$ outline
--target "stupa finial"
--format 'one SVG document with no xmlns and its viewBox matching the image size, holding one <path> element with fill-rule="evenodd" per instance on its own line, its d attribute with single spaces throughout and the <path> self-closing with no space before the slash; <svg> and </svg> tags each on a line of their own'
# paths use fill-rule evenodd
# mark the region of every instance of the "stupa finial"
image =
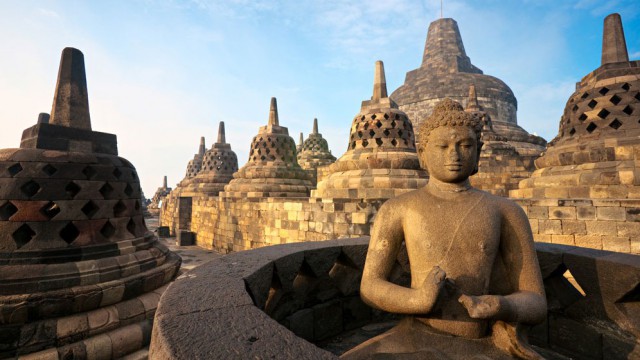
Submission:
<svg viewBox="0 0 640 360">
<path fill-rule="evenodd" d="M 67 47 L 62 52 L 57 82 L 53 102 L 50 119 L 50 124 L 83 129 L 91 130 L 91 125 L 88 101 L 88 95 L 85 70 L 84 59 L 82 52 L 75 48 Z"/>
<path fill-rule="evenodd" d="M 384 69 L 384 65 L 382 61 L 378 60 L 375 64 L 374 82 L 373 95 L 371 99 L 373 101 L 379 100 L 383 98 L 387 98 L 388 96 L 387 91 L 385 74 Z"/>
<path fill-rule="evenodd" d="M 465 110 L 470 111 L 479 111 L 481 110 L 477 99 L 477 95 L 474 83 L 469 86 L 469 95 L 467 105 Z"/>
<path fill-rule="evenodd" d="M 203 156 L 206 150 L 205 141 L 205 137 L 201 137 L 200 140 L 200 142 L 198 154 Z"/>
<path fill-rule="evenodd" d="M 224 122 L 225 121 L 220 121 L 219 126 L 218 134 L 217 143 L 223 144 L 226 143 L 225 127 Z"/>
<path fill-rule="evenodd" d="M 314 118 L 312 134 L 318 134 L 318 123 L 317 118 Z"/>
<path fill-rule="evenodd" d="M 277 106 L 277 101 L 275 97 L 272 97 L 271 99 L 269 116 L 268 125 L 273 126 L 279 126 L 279 122 Z"/>
<path fill-rule="evenodd" d="M 618 13 L 614 13 L 607 16 L 604 20 L 603 38 L 602 49 L 601 65 L 618 62 L 628 62 L 629 60 L 624 32 L 620 15 Z"/>
</svg>

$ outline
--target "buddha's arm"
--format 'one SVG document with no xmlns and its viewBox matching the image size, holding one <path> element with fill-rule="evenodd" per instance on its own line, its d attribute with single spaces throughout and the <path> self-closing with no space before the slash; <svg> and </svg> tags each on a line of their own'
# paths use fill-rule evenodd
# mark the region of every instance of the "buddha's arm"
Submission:
<svg viewBox="0 0 640 360">
<path fill-rule="evenodd" d="M 526 216 L 520 207 L 513 203 L 509 203 L 503 214 L 501 236 L 500 254 L 505 265 L 507 280 L 515 292 L 504 296 L 491 295 L 479 296 L 471 296 L 463 295 L 459 300 L 467 309 L 472 318 L 487 318 L 527 324 L 536 324 L 541 322 L 546 318 L 547 307 L 544 289 L 529 222 Z"/>
<path fill-rule="evenodd" d="M 392 201 L 388 201 L 380 209 L 373 227 L 361 284 L 361 296 L 364 302 L 371 306 L 391 313 L 412 314 L 426 314 L 430 312 L 444 283 L 445 272 L 435 266 L 428 275 L 420 288 L 416 289 L 403 287 L 389 282 L 388 278 L 396 259 L 404 237 L 403 225 L 401 215 L 403 211 L 394 210 Z"/>
</svg>

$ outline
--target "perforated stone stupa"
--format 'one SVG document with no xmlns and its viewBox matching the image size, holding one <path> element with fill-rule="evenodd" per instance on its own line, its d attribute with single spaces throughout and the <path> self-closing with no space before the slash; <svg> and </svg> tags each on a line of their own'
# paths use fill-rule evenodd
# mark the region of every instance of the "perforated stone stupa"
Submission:
<svg viewBox="0 0 640 360">
<path fill-rule="evenodd" d="M 338 160 L 329 167 L 329 175 L 318 183 L 317 190 L 312 190 L 312 197 L 322 198 L 371 199 L 387 199 L 417 188 L 426 184 L 427 174 L 420 166 L 416 151 L 414 129 L 406 114 L 398 108 L 394 101 L 388 97 L 383 62 L 377 60 L 375 67 L 373 94 L 371 100 L 363 101 L 360 112 L 354 117 L 351 128 L 348 149 Z"/>
<path fill-rule="evenodd" d="M 287 128 L 279 125 L 278 111 L 275 97 L 271 99 L 268 125 L 260 127 L 258 134 L 252 139 L 248 162 L 233 175 L 234 179 L 225 187 L 225 191 L 220 193 L 220 197 L 309 197 L 309 191 L 313 186 L 310 175 L 299 166 L 296 158 L 297 154 L 295 141 L 289 136 Z"/>
<path fill-rule="evenodd" d="M 161 205 L 165 198 L 169 195 L 173 188 L 168 187 L 166 174 L 163 178 L 163 185 L 157 189 L 148 206 L 149 211 L 153 214 L 158 214 Z"/>
<path fill-rule="evenodd" d="M 320 167 L 330 165 L 337 159 L 332 155 L 327 142 L 318 131 L 318 123 L 317 118 L 314 118 L 313 129 L 308 138 L 303 143 L 301 149 L 298 153 L 297 158 L 298 162 L 302 168 L 310 172 L 314 179 L 314 183 L 317 182 L 317 169 Z"/>
<path fill-rule="evenodd" d="M 449 18 L 443 18 L 430 23 L 421 66 L 407 73 L 404 84 L 392 93 L 391 97 L 408 116 L 415 128 L 430 115 L 436 103 L 445 98 L 449 98 L 467 106 L 469 86 L 474 84 L 478 106 L 492 119 L 494 132 L 498 135 L 506 138 L 506 142 L 515 148 L 525 164 L 529 164 L 529 172 L 534 170 L 532 160 L 538 157 L 544 150 L 546 143 L 543 138 L 530 134 L 517 124 L 517 101 L 511 89 L 502 81 L 495 77 L 483 74 L 482 70 L 472 64 L 466 53 L 456 21 Z M 480 165 L 479 173 L 492 171 Z M 478 184 L 481 189 L 493 192 L 491 188 Z"/>
<path fill-rule="evenodd" d="M 511 191 L 511 197 L 527 199 L 523 204 L 530 205 L 529 216 L 537 226 L 537 240 L 630 252 L 640 252 L 640 224 L 638 200 L 640 196 L 640 122 L 640 60 L 629 61 L 621 20 L 619 14 L 611 14 L 605 18 L 604 25 L 601 66 L 585 76 L 576 86 L 576 91 L 570 96 L 561 119 L 559 132 L 543 156 L 536 160 L 537 168 L 531 178 L 520 182 L 518 190 Z"/>
<path fill-rule="evenodd" d="M 205 141 L 205 137 L 201 137 L 198 152 L 194 155 L 193 159 L 188 162 L 187 168 L 184 180 L 189 179 L 195 177 L 200 171 L 202 167 L 204 157 L 206 149 Z"/>
<path fill-rule="evenodd" d="M 135 168 L 128 160 L 118 156 L 116 135 L 91 131 L 83 54 L 77 49 L 65 48 L 62 54 L 50 122 L 41 122 L 23 131 L 20 149 L 0 149 L 0 285 L 0 358 L 36 353 L 33 358 L 76 359 L 110 357 L 118 358 L 143 348 L 149 341 L 154 313 L 164 285 L 173 279 L 180 265 L 180 258 L 163 247 L 146 227 L 142 213 L 140 184 Z"/>
</svg>

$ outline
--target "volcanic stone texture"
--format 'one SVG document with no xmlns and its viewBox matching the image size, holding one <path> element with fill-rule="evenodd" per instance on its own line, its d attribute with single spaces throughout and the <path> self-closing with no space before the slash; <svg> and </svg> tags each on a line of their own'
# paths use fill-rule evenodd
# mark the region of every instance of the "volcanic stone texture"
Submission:
<svg viewBox="0 0 640 360">
<path fill-rule="evenodd" d="M 317 169 L 320 167 L 328 166 L 336 161 L 336 159 L 331 153 L 327 142 L 318 131 L 318 126 L 317 119 L 314 119 L 313 131 L 311 132 L 298 151 L 297 158 L 298 162 L 302 168 L 311 174 L 313 178 L 313 183 L 317 185 Z"/>
<path fill-rule="evenodd" d="M 544 155 L 536 160 L 537 169 L 531 178 L 520 182 L 518 190 L 512 190 L 509 196 L 522 199 L 521 204 L 529 206 L 531 222 L 538 223 L 534 235 L 537 240 L 627 252 L 640 253 L 640 247 L 636 240 L 640 234 L 640 220 L 637 215 L 640 211 L 640 121 L 640 61 L 628 61 L 604 63 L 577 83 L 576 91 L 570 96 L 561 119 L 558 136 L 552 141 Z M 607 42 L 613 34 L 622 34 L 622 25 L 619 15 L 611 14 L 605 20 L 604 45 L 622 46 L 625 41 Z M 623 51 L 604 47 L 603 59 L 609 58 L 609 53 L 626 53 L 626 47 Z"/>
<path fill-rule="evenodd" d="M 152 358 L 180 359 L 189 358 L 226 357 L 296 359 L 334 359 L 338 358 L 314 345 L 329 338 L 339 341 L 342 333 L 377 320 L 376 312 L 362 303 L 359 298 L 359 286 L 368 246 L 368 238 L 293 244 L 263 248 L 248 252 L 239 252 L 215 259 L 176 281 L 162 298 L 158 311 L 150 352 Z M 535 244 L 548 301 L 547 320 L 530 331 L 529 339 L 547 359 L 633 359 L 640 356 L 637 343 L 640 332 L 637 285 L 640 274 L 640 256 L 549 244 Z M 409 286 L 408 261 L 405 250 L 401 250 L 390 280 L 404 286 Z M 196 300 L 184 303 L 185 297 Z"/>
<path fill-rule="evenodd" d="M 0 358 L 13 357 L 32 353 L 35 358 L 67 358 L 82 359 L 105 355 L 121 357 L 144 348 L 149 340 L 152 320 L 163 285 L 174 279 L 180 265 L 180 258 L 166 249 L 146 227 L 142 212 L 140 183 L 133 164 L 116 155 L 115 135 L 96 133 L 90 130 L 87 100 L 77 98 L 86 95 L 82 54 L 76 49 L 67 48 L 63 51 L 54 107 L 61 109 L 52 118 L 51 124 L 41 123 L 35 127 L 49 125 L 53 131 L 25 131 L 21 149 L 0 149 Z M 86 133 L 90 146 L 72 146 L 79 133 Z M 50 144 L 69 144 L 64 150 L 52 149 Z M 101 146 L 100 139 L 107 139 L 106 146 Z M 34 140 L 26 144 L 25 137 Z"/>
</svg>

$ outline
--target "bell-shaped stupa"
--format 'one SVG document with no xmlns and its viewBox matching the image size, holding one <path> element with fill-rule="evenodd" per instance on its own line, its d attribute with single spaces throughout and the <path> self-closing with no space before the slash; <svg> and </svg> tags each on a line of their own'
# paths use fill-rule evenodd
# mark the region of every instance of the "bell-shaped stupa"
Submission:
<svg viewBox="0 0 640 360">
<path fill-rule="evenodd" d="M 363 101 L 360 112 L 354 117 L 351 128 L 348 149 L 336 162 L 329 166 L 328 175 L 317 184 L 317 189 L 312 191 L 312 197 L 322 198 L 371 199 L 387 199 L 417 188 L 426 184 L 428 176 L 420 166 L 416 151 L 414 129 L 406 114 L 397 107 L 393 100 L 388 97 L 383 62 L 377 60 L 375 67 L 373 94 L 371 100 Z"/>
<path fill-rule="evenodd" d="M 605 18 L 604 25 L 601 66 L 585 76 L 576 85 L 576 90 L 569 98 L 560 121 L 559 133 L 550 143 L 544 155 L 535 161 L 537 169 L 529 179 L 521 181 L 518 189 L 510 192 L 511 197 L 525 199 L 544 204 L 544 209 L 536 209 L 536 214 L 542 214 L 546 218 L 540 218 L 546 228 L 538 235 L 541 241 L 553 241 L 555 235 L 556 242 L 628 252 L 640 252 L 640 244 L 636 241 L 640 230 L 638 219 L 640 192 L 640 107 L 640 60 L 629 61 L 620 14 L 611 14 Z M 547 228 L 548 220 L 567 221 L 567 227 Z"/>
<path fill-rule="evenodd" d="M 301 149 L 298 153 L 297 158 L 299 165 L 305 170 L 309 171 L 312 175 L 316 184 L 317 181 L 317 171 L 319 167 L 326 166 L 331 164 L 337 160 L 331 153 L 329 149 L 328 143 L 318 131 L 318 119 L 314 117 L 313 128 L 307 139 L 302 144 Z"/>
<path fill-rule="evenodd" d="M 248 162 L 233 175 L 234 179 L 225 187 L 225 191 L 220 193 L 220 197 L 309 197 L 309 191 L 313 186 L 310 175 L 299 166 L 296 158 L 297 154 L 295 141 L 289 136 L 287 128 L 279 125 L 278 111 L 275 97 L 271 99 L 269 118 L 267 125 L 259 128 L 259 132 L 252 140 Z"/>
<path fill-rule="evenodd" d="M 446 97 L 465 105 L 468 100 L 468 89 L 472 83 L 475 87 L 478 104 L 492 120 L 495 133 L 506 138 L 507 142 L 523 157 L 538 157 L 544 149 L 546 142 L 542 138 L 528 133 L 517 124 L 517 101 L 511 89 L 502 81 L 495 77 L 483 74 L 482 70 L 472 64 L 466 53 L 456 21 L 450 18 L 442 18 L 430 23 L 421 66 L 407 73 L 404 84 L 392 93 L 391 97 L 409 117 L 415 128 L 431 114 L 435 105 Z M 479 172 L 484 171 L 480 167 Z"/>
<path fill-rule="evenodd" d="M 198 150 L 198 152 L 194 155 L 193 159 L 188 162 L 184 180 L 182 181 L 195 177 L 199 173 L 202 167 L 204 157 L 206 150 L 205 137 L 200 137 L 200 144 Z"/>
<path fill-rule="evenodd" d="M 64 48 L 62 55 L 50 121 L 43 121 L 23 131 L 20 149 L 0 149 L 0 286 L 0 357 L 17 357 L 29 353 L 35 358 L 100 358 L 106 356 L 118 358 L 144 348 L 149 341 L 154 313 L 164 285 L 174 278 L 180 266 L 180 258 L 166 249 L 146 227 L 142 211 L 140 182 L 136 171 L 130 161 L 118 156 L 116 135 L 91 130 L 83 53 L 76 49 Z"/>
<path fill-rule="evenodd" d="M 233 177 L 233 173 L 238 172 L 238 163 L 236 153 L 231 149 L 231 145 L 226 142 L 225 129 L 224 122 L 220 121 L 217 140 L 210 149 L 205 152 L 202 158 L 200 171 L 194 176 L 186 180 L 181 192 L 182 196 L 196 196 L 201 195 L 214 196 L 218 196 L 219 192 L 224 190 L 224 186 L 230 182 Z"/>
</svg>

